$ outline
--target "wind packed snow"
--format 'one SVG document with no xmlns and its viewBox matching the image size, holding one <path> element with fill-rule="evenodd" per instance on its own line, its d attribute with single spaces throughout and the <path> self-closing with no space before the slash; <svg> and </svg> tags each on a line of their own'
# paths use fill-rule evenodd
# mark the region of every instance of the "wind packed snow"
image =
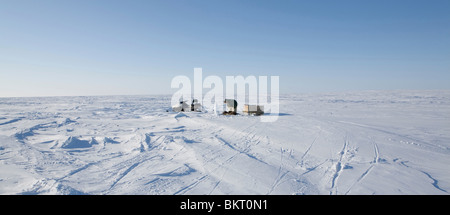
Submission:
<svg viewBox="0 0 450 215">
<path fill-rule="evenodd" d="M 450 194 L 450 91 L 371 91 L 369 92 L 287 95 L 280 95 L 280 115 L 278 121 L 271 123 L 263 123 L 258 116 L 225 116 L 207 112 L 174 113 L 169 111 L 171 96 L 120 96 L 86 97 L 8 98 L 0 98 L 0 194 L 346 194 Z"/>
</svg>

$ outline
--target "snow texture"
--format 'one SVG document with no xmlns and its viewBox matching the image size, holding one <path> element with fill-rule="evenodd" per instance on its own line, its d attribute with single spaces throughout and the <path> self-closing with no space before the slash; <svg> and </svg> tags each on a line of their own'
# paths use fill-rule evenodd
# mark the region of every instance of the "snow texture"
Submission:
<svg viewBox="0 0 450 215">
<path fill-rule="evenodd" d="M 370 91 L 365 92 L 291 95 L 280 95 L 280 115 L 278 121 L 271 123 L 263 123 L 258 116 L 225 116 L 212 112 L 195 112 L 175 113 L 170 111 L 170 96 L 114 96 L 80 97 L 12 98 L 0 98 L 0 194 L 244 194 L 450 194 L 450 91 Z"/>
</svg>

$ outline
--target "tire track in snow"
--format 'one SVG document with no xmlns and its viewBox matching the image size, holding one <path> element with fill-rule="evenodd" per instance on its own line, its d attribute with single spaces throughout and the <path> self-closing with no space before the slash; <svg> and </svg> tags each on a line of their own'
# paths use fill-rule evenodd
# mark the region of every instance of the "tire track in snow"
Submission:
<svg viewBox="0 0 450 215">
<path fill-rule="evenodd" d="M 231 156 L 226 160 L 218 165 L 218 166 L 209 172 L 211 173 L 209 174 L 214 173 L 218 170 L 223 170 L 223 172 L 217 182 L 211 190 L 210 189 L 209 195 L 216 189 L 223 180 L 224 176 L 228 173 L 228 169 L 226 166 L 232 162 L 241 152 L 237 152 Z"/>
<path fill-rule="evenodd" d="M 268 164 L 264 161 L 260 159 L 249 153 L 250 150 L 249 150 L 252 145 L 248 144 L 257 136 L 258 136 L 258 140 L 261 138 L 260 136 L 255 134 L 255 131 L 251 132 L 249 132 L 242 138 L 240 139 L 245 140 L 246 140 L 246 144 L 247 144 L 245 149 L 240 149 L 234 146 L 230 143 L 221 137 L 220 137 L 217 135 L 215 135 L 215 138 L 231 149 L 252 159 L 265 164 L 267 165 Z M 254 135 L 248 139 L 248 138 L 252 133 Z M 257 143 L 255 144 L 259 144 L 260 141 L 254 141 Z M 251 126 L 247 128 L 247 129 L 251 127 Z"/>
<path fill-rule="evenodd" d="M 333 194 L 333 190 L 334 190 L 334 194 L 337 194 L 337 188 L 336 184 L 338 179 L 344 168 L 343 167 L 342 163 L 347 151 L 348 146 L 348 142 L 347 137 L 346 135 L 343 147 L 339 154 L 340 154 L 339 160 L 338 161 L 335 166 L 335 172 L 332 178 L 331 185 L 330 195 Z"/>
<path fill-rule="evenodd" d="M 308 148 L 303 154 L 300 159 L 300 166 L 303 166 L 304 164 L 304 159 L 311 149 L 312 147 L 315 143 L 320 134 L 320 131 L 319 133 L 314 139 Z"/>
<path fill-rule="evenodd" d="M 124 162 L 129 163 L 134 163 L 126 169 L 126 170 L 119 174 L 119 175 L 114 181 L 109 188 L 108 191 L 111 191 L 116 185 L 118 183 L 133 170 L 138 166 L 141 164 L 150 160 L 154 160 L 152 159 L 160 157 L 162 156 L 158 155 L 145 159 L 141 160 L 142 155 L 137 155 L 139 156 L 134 157 L 127 161 Z M 139 161 L 134 161 L 136 159 Z M 126 163 L 125 165 L 127 166 Z"/>
<path fill-rule="evenodd" d="M 283 148 L 280 148 L 280 165 L 279 167 L 277 176 L 274 182 L 268 192 L 267 195 L 271 194 L 275 188 L 279 185 L 281 181 L 284 177 L 289 171 L 285 171 L 283 174 L 282 171 L 284 168 L 283 160 L 283 156 L 284 152 L 283 153 Z"/>
<path fill-rule="evenodd" d="M 445 146 L 437 145 L 423 141 L 414 137 L 410 137 L 409 135 L 402 134 L 389 131 L 373 126 L 357 123 L 345 121 L 338 121 L 338 123 L 339 123 L 356 126 L 357 127 L 363 128 L 393 136 L 399 137 L 403 139 L 405 139 L 414 143 L 413 145 L 423 148 L 426 148 L 434 151 L 437 152 L 448 154 L 450 153 L 450 148 Z"/>
<path fill-rule="evenodd" d="M 261 137 L 258 133 L 259 130 L 255 127 L 259 122 L 255 122 L 241 130 L 233 129 L 231 135 L 226 135 L 224 136 L 236 137 L 230 140 L 236 143 L 243 143 L 241 144 L 231 144 L 231 142 L 222 138 L 223 134 L 220 133 L 225 130 L 222 128 L 213 133 L 216 140 L 226 146 L 234 152 L 236 152 L 228 158 L 228 159 L 221 163 L 217 163 L 218 165 L 217 167 L 210 171 L 211 174 L 219 170 L 223 171 L 218 175 L 214 176 L 218 180 L 209 192 L 211 195 L 215 190 L 222 182 L 224 178 L 228 171 L 227 166 L 233 162 L 239 155 L 245 155 L 246 157 L 258 162 L 268 165 L 266 162 L 258 158 L 252 154 L 250 152 L 251 147 L 258 145 L 261 141 Z M 264 129 L 268 126 L 266 125 Z"/>
<path fill-rule="evenodd" d="M 305 157 L 307 155 L 314 144 L 315 143 L 318 136 L 316 136 L 308 148 L 304 153 L 301 158 L 302 162 Z"/>
<path fill-rule="evenodd" d="M 358 178 L 350 187 L 346 192 L 345 195 L 346 195 L 351 191 L 354 186 L 355 185 L 364 179 L 371 171 L 375 165 L 377 165 L 380 159 L 379 153 L 379 149 L 377 144 L 372 140 L 371 141 L 374 147 L 374 155 L 375 153 L 374 159 L 371 163 L 370 161 L 370 165 L 367 170 L 358 177 Z"/>
<path fill-rule="evenodd" d="M 207 178 L 207 175 L 204 175 L 194 182 L 184 187 L 183 187 L 179 190 L 172 194 L 175 195 L 179 195 L 183 194 L 197 186 L 198 184 Z"/>
</svg>

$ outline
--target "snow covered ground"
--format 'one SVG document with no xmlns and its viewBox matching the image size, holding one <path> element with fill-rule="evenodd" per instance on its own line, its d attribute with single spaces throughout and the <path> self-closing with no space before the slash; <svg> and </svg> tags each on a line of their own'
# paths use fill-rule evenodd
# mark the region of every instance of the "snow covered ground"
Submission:
<svg viewBox="0 0 450 215">
<path fill-rule="evenodd" d="M 369 92 L 288 95 L 280 96 L 280 115 L 278 121 L 271 123 L 262 123 L 257 116 L 222 116 L 211 113 L 178 113 L 166 112 L 170 104 L 171 96 L 113 96 L 79 97 L 13 98 L 0 98 L 0 194 L 450 194 L 450 91 L 371 91 Z"/>
</svg>

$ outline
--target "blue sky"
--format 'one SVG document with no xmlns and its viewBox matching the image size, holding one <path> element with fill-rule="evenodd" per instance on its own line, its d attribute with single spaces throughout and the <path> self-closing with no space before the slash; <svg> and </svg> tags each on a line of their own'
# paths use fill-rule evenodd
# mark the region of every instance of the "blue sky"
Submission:
<svg viewBox="0 0 450 215">
<path fill-rule="evenodd" d="M 275 75 L 280 76 L 280 93 L 329 92 L 338 91 L 410 89 L 450 89 L 450 0 L 388 0 L 273 1 L 229 1 L 205 0 L 201 1 L 143 0 L 120 1 L 116 0 L 0 0 L 0 96 L 110 95 L 123 94 L 170 94 L 177 90 L 169 88 L 172 78 L 177 75 L 193 76 L 193 67 L 203 67 L 203 76 L 214 75 L 224 77 L 228 75 Z"/>
</svg>

